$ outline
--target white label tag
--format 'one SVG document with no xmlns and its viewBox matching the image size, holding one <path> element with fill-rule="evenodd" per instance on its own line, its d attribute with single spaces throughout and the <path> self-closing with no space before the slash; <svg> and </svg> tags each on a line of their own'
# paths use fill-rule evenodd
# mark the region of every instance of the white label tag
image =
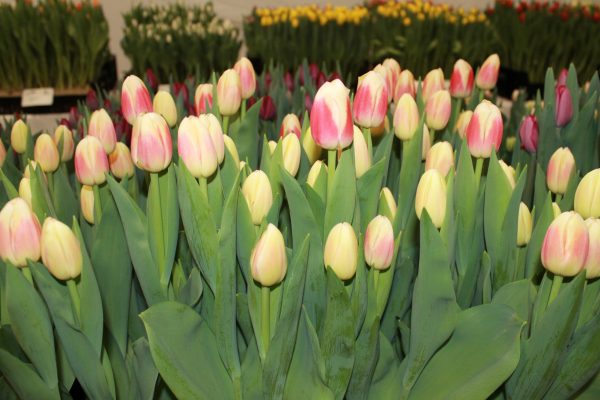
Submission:
<svg viewBox="0 0 600 400">
<path fill-rule="evenodd" d="M 158 87 L 158 91 L 166 91 L 166 92 L 170 93 L 170 85 L 168 84 L 160 84 Z"/>
<path fill-rule="evenodd" d="M 21 107 L 48 106 L 52 105 L 54 98 L 54 88 L 36 88 L 34 89 L 25 89 L 22 91 L 21 102 Z"/>
</svg>

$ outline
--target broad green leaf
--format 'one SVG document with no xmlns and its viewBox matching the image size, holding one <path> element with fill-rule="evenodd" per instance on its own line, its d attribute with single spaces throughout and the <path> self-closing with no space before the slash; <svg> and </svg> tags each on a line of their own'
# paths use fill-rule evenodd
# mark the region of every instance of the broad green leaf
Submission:
<svg viewBox="0 0 600 400">
<path fill-rule="evenodd" d="M 0 349 L 0 370 L 5 378 L 21 399 L 59 400 L 60 398 L 57 390 L 50 391 L 44 382 L 30 365 L 23 362 L 3 349 Z"/>
<path fill-rule="evenodd" d="M 365 231 L 368 224 L 377 214 L 377 209 L 383 176 L 385 160 L 381 160 L 375 164 L 357 180 L 357 188 L 358 200 L 360 208 L 361 221 L 361 231 Z"/>
<path fill-rule="evenodd" d="M 492 300 L 492 304 L 503 304 L 512 308 L 520 319 L 524 321 L 529 321 L 532 307 L 535 300 L 536 292 L 535 287 L 529 279 L 521 280 L 509 283 L 499 289 L 495 294 Z"/>
<path fill-rule="evenodd" d="M 146 338 L 142 337 L 131 344 L 126 359 L 127 366 L 131 379 L 131 391 L 137 395 L 135 398 L 142 400 L 152 400 L 154 397 L 154 392 L 158 375 L 158 371 L 155 366 L 151 354 L 150 347 Z"/>
<path fill-rule="evenodd" d="M 356 183 L 352 149 L 348 149 L 343 152 L 335 171 L 332 189 L 328 188 L 328 195 L 325 214 L 324 237 L 326 237 L 333 226 L 341 222 L 352 222 L 352 218 L 354 213 L 356 194 Z"/>
</svg>

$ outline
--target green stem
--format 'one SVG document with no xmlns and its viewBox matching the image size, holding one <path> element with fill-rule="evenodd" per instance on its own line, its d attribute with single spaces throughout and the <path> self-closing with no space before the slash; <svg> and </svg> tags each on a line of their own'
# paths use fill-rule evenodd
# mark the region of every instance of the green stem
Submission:
<svg viewBox="0 0 600 400">
<path fill-rule="evenodd" d="M 484 91 L 483 89 L 479 89 L 479 103 L 481 103 L 483 101 L 484 97 Z"/>
<path fill-rule="evenodd" d="M 562 195 L 557 193 L 555 196 L 555 201 L 559 206 L 560 208 L 560 203 L 562 199 Z"/>
<path fill-rule="evenodd" d="M 261 333 L 263 344 L 264 359 L 268 353 L 268 351 L 270 340 L 270 288 L 263 286 L 261 289 L 261 304 L 262 302 L 261 325 L 262 331 Z"/>
<path fill-rule="evenodd" d="M 163 236 L 164 229 L 162 215 L 162 210 L 160 190 L 159 173 L 152 172 L 150 175 L 150 188 L 148 196 L 154 196 L 155 198 L 154 206 L 152 208 L 152 213 L 159 213 L 158 218 L 154 218 L 155 223 L 158 225 L 156 231 L 162 236 L 156 238 L 155 245 L 158 246 L 156 253 L 159 259 L 157 261 L 160 277 L 162 277 L 165 269 L 165 248 Z"/>
<path fill-rule="evenodd" d="M 95 224 L 99 224 L 101 218 L 102 212 L 101 200 L 100 196 L 99 187 L 98 185 L 93 185 L 94 207 L 93 214 L 94 212 L 94 222 Z"/>
<path fill-rule="evenodd" d="M 32 284 L 33 284 L 33 280 L 32 275 L 30 268 L 26 266 L 26 267 L 21 268 L 23 274 L 26 279 Z"/>
<path fill-rule="evenodd" d="M 559 275 L 554 275 L 550 293 L 547 304 L 548 308 L 554 299 L 555 299 L 559 292 L 563 279 L 563 277 Z"/>
<path fill-rule="evenodd" d="M 243 119 L 244 118 L 246 113 L 247 103 L 245 99 L 241 101 L 241 119 Z"/>
<path fill-rule="evenodd" d="M 482 158 L 477 158 L 476 163 L 475 176 L 476 188 L 479 189 L 482 172 L 484 159 Z"/>
<path fill-rule="evenodd" d="M 378 284 L 380 272 L 378 269 L 373 269 L 373 271 L 372 271 L 374 275 L 373 274 L 374 281 L 374 285 L 375 293 L 377 293 L 378 289 Z"/>
<path fill-rule="evenodd" d="M 328 150 L 328 182 L 327 180 L 328 186 L 327 188 L 328 200 L 331 196 L 331 194 L 333 190 L 333 183 L 335 174 L 336 158 L 336 150 Z"/>
<path fill-rule="evenodd" d="M 223 119 L 223 133 L 228 135 L 229 120 L 229 116 L 224 116 Z"/>
<path fill-rule="evenodd" d="M 201 193 L 203 193 L 206 197 L 207 201 L 208 199 L 208 187 L 207 178 L 203 177 L 199 177 L 198 180 L 200 188 Z"/>
<path fill-rule="evenodd" d="M 79 325 L 80 317 L 81 313 L 80 308 L 80 299 L 77 287 L 74 279 L 67 280 L 67 285 L 72 303 L 74 307 L 74 314 L 76 324 Z"/>
</svg>

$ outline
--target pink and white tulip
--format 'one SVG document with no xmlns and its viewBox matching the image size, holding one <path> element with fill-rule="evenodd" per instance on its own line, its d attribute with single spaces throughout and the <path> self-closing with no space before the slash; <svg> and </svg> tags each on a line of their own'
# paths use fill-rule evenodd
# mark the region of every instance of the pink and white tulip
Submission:
<svg viewBox="0 0 600 400">
<path fill-rule="evenodd" d="M 234 70 L 239 74 L 241 86 L 241 93 L 242 99 L 247 99 L 251 97 L 254 93 L 256 89 L 256 77 L 254 69 L 252 64 L 248 58 L 243 57 L 234 64 Z"/>
<path fill-rule="evenodd" d="M 434 169 L 438 170 L 442 175 L 442 176 L 446 176 L 450 170 L 454 165 L 454 154 L 453 149 L 450 143 L 445 141 L 441 141 L 434 144 L 429 150 L 427 154 L 425 166 L 425 170 Z"/>
<path fill-rule="evenodd" d="M 386 77 L 386 85 L 388 96 L 388 102 L 394 101 L 394 96 L 398 81 L 401 73 L 401 69 L 400 65 L 396 60 L 391 58 L 388 58 L 383 61 L 382 65 L 386 68 L 387 72 Z"/>
<path fill-rule="evenodd" d="M 224 158 L 224 140 L 222 128 L 220 123 L 216 116 L 212 114 L 204 114 L 199 116 L 200 123 L 204 125 L 208 131 L 212 140 L 215 151 L 217 156 L 217 160 L 220 165 Z"/>
<path fill-rule="evenodd" d="M 440 90 L 444 90 L 445 84 L 443 72 L 441 68 L 440 68 L 429 71 L 423 80 L 422 89 L 422 95 L 425 102 L 435 93 Z"/>
<path fill-rule="evenodd" d="M 213 84 L 208 83 L 198 85 L 196 89 L 194 98 L 195 106 L 195 110 L 197 115 L 209 112 L 212 108 L 213 102 Z"/>
<path fill-rule="evenodd" d="M 152 104 L 148 90 L 141 79 L 134 75 L 129 75 L 123 82 L 121 94 L 121 110 L 125 118 L 129 124 L 133 125 L 136 119 L 140 114 L 150 112 L 152 111 Z"/>
<path fill-rule="evenodd" d="M 530 153 L 535 153 L 537 149 L 539 133 L 539 128 L 537 120 L 535 115 L 527 115 L 523 120 L 520 126 L 519 131 L 521 145 L 524 149 Z"/>
<path fill-rule="evenodd" d="M 435 130 L 442 130 L 447 124 L 450 117 L 451 109 L 451 102 L 450 93 L 445 90 L 440 90 L 430 96 L 426 102 L 425 110 L 426 122 L 429 128 Z"/>
<path fill-rule="evenodd" d="M 230 116 L 236 114 L 240 107 L 242 98 L 242 90 L 240 77 L 237 71 L 233 69 L 227 69 L 221 76 L 218 81 L 217 88 L 217 97 L 219 112 L 224 116 Z"/>
<path fill-rule="evenodd" d="M 551 157 L 548 163 L 546 178 L 547 186 L 554 193 L 563 195 L 562 194 L 566 193 L 571 175 L 575 169 L 576 163 L 573 155 L 569 148 L 563 147 L 556 150 Z"/>
<path fill-rule="evenodd" d="M 98 138 L 102 144 L 106 153 L 109 154 L 114 150 L 116 143 L 116 133 L 114 125 L 108 113 L 103 108 L 93 112 L 90 119 L 88 130 L 88 135 L 93 136 Z"/>
<path fill-rule="evenodd" d="M 109 161 L 110 169 L 113 175 L 118 178 L 122 179 L 126 176 L 133 177 L 135 170 L 133 162 L 131 155 L 130 150 L 124 143 L 118 142 L 115 147 L 115 149 L 109 156 Z"/>
<path fill-rule="evenodd" d="M 295 135 L 300 139 L 301 135 L 302 127 L 298 118 L 295 114 L 289 114 L 286 115 L 283 119 L 280 129 L 279 134 L 281 138 L 291 133 Z"/>
<path fill-rule="evenodd" d="M 37 137 L 34 147 L 34 159 L 40 166 L 44 172 L 54 172 L 58 168 L 60 161 L 60 156 L 56 145 L 51 136 L 47 133 L 43 133 Z"/>
<path fill-rule="evenodd" d="M 5 262 L 9 262 L 13 265 L 19 267 L 26 267 L 28 260 L 35 261 L 39 260 L 41 253 L 41 227 L 37 218 L 24 199 L 17 197 L 7 202 L 0 212 L 0 256 Z"/>
<path fill-rule="evenodd" d="M 389 268 L 392 262 L 394 251 L 394 234 L 392 225 L 389 219 L 383 215 L 378 215 L 369 223 L 366 229 L 364 241 L 364 250 L 365 262 L 372 268 L 378 270 L 385 270 Z"/>
<path fill-rule="evenodd" d="M 474 75 L 473 70 L 469 63 L 462 59 L 459 59 L 454 65 L 454 66 L 450 81 L 450 93 L 453 98 L 465 98 L 470 96 L 473 89 L 474 79 Z"/>
<path fill-rule="evenodd" d="M 503 130 L 503 123 L 501 113 L 497 106 L 487 100 L 483 100 L 476 108 L 467 128 L 466 134 L 468 147 L 472 156 L 478 158 L 490 158 L 492 151 L 498 151 L 502 140 Z"/>
<path fill-rule="evenodd" d="M 88 185 L 100 184 L 106 181 L 105 173 L 109 170 L 108 158 L 100 141 L 95 136 L 87 136 L 78 143 L 75 153 L 74 162 L 76 175 L 78 180 L 81 184 Z"/>
<path fill-rule="evenodd" d="M 573 102 L 572 97 L 570 91 L 567 86 L 563 85 L 558 85 L 555 90 L 555 122 L 557 127 L 563 127 L 567 125 L 571 120 L 573 116 Z"/>
<path fill-rule="evenodd" d="M 411 71 L 406 69 L 401 72 L 399 76 L 398 81 L 394 90 L 394 102 L 396 102 L 401 98 L 403 94 L 409 94 L 413 99 L 416 95 L 416 91 L 414 77 Z"/>
<path fill-rule="evenodd" d="M 140 116 L 136 121 L 133 127 L 131 143 L 131 153 L 134 164 L 141 169 L 150 172 L 159 172 L 167 168 L 171 162 L 172 154 L 172 141 L 169 128 L 163 117 L 158 114 L 151 112 Z"/>
<path fill-rule="evenodd" d="M 419 126 L 420 119 L 418 107 L 414 98 L 409 94 L 405 93 L 400 98 L 397 104 L 393 119 L 394 133 L 401 140 L 411 140 Z"/>
<path fill-rule="evenodd" d="M 353 109 L 354 120 L 357 125 L 367 128 L 377 127 L 383 122 L 386 115 L 388 102 L 388 91 L 385 80 L 376 72 L 370 70 L 363 78 L 358 85 L 357 91 L 354 98 Z"/>
<path fill-rule="evenodd" d="M 311 133 L 315 142 L 321 147 L 329 150 L 342 149 L 349 146 L 352 142 L 353 138 L 353 128 L 349 94 L 349 89 L 345 87 L 339 79 L 329 82 L 325 82 L 316 93 L 310 116 Z"/>
<path fill-rule="evenodd" d="M 217 154 L 208 128 L 202 123 L 198 117 L 191 116 L 183 119 L 179 125 L 178 134 L 178 152 L 185 165 L 193 176 L 197 178 L 208 178 L 216 171 L 218 164 Z"/>
<path fill-rule="evenodd" d="M 493 54 L 488 57 L 484 62 L 480 68 L 477 74 L 476 79 L 476 83 L 477 87 L 483 90 L 489 90 L 493 89 L 496 85 L 498 77 L 500 66 L 500 59 L 497 54 Z"/>
<path fill-rule="evenodd" d="M 576 213 L 571 211 L 560 214 L 550 225 L 547 231 L 542 245 L 541 260 L 544 267 L 554 274 L 567 277 L 576 275 L 583 269 L 588 252 L 589 244 L 589 234 L 583 219 Z"/>
</svg>

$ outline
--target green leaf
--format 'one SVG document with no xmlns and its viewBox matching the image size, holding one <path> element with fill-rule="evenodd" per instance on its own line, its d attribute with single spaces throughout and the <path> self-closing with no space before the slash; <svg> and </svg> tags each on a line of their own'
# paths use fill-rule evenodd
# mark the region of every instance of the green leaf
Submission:
<svg viewBox="0 0 600 400">
<path fill-rule="evenodd" d="M 362 176 L 357 181 L 357 187 L 358 201 L 360 206 L 361 226 L 361 231 L 365 231 L 368 224 L 377 214 L 377 208 L 379 200 L 379 193 L 381 188 L 384 170 L 385 160 L 381 160 L 375 164 Z"/>
<path fill-rule="evenodd" d="M 326 237 L 333 226 L 341 222 L 347 222 L 351 223 L 354 213 L 356 194 L 356 183 L 352 149 L 348 149 L 343 152 L 335 171 L 335 175 L 333 181 L 333 188 L 328 189 L 328 196 L 325 214 L 324 237 Z"/>
<path fill-rule="evenodd" d="M 554 217 L 551 195 L 548 192 L 541 208 L 536 208 L 536 216 L 535 223 L 529 243 L 527 247 L 527 251 L 525 269 L 525 277 L 530 279 L 538 275 L 538 273 L 542 270 L 541 259 L 541 255 L 542 245 L 546 232 Z"/>
<path fill-rule="evenodd" d="M 247 111 L 243 120 L 238 119 L 230 126 L 230 135 L 236 144 L 239 154 L 241 160 L 248 160 L 250 166 L 254 171 L 257 167 L 258 163 L 258 143 L 260 142 L 257 134 L 259 131 L 258 127 L 259 121 L 259 113 L 263 99 L 260 99 L 251 107 Z"/>
<path fill-rule="evenodd" d="M 416 189 L 421 175 L 422 151 L 422 140 L 424 120 L 424 116 L 422 116 L 419 126 L 412 139 L 402 142 L 402 162 L 398 180 L 398 209 L 400 221 L 400 227 L 403 231 L 407 224 L 410 214 L 414 212 L 414 200 L 416 193 Z"/>
<path fill-rule="evenodd" d="M 79 208 L 79 205 L 77 199 L 69 182 L 69 178 L 65 164 L 62 164 L 59 168 L 53 175 L 53 184 L 52 201 L 55 206 L 58 219 L 69 226 L 73 216 L 77 216 Z"/>
<path fill-rule="evenodd" d="M 351 378 L 346 396 L 350 399 L 367 399 L 369 389 L 379 355 L 378 341 L 379 337 L 379 318 L 375 316 L 365 323 L 363 331 L 360 334 L 356 342 L 355 364 L 353 369 Z"/>
<path fill-rule="evenodd" d="M 3 349 L 0 349 L 0 370 L 5 378 L 21 399 L 59 400 L 58 391 L 50 391 L 44 382 L 30 365 L 23 362 Z"/>
<path fill-rule="evenodd" d="M 512 308 L 520 319 L 524 321 L 529 321 L 532 307 L 535 300 L 536 292 L 535 287 L 529 279 L 521 280 L 509 283 L 499 289 L 494 296 L 492 300 L 492 304 L 503 304 Z"/>
<path fill-rule="evenodd" d="M 136 399 L 146 400 L 150 400 L 154 399 L 154 393 L 158 375 L 158 371 L 152 359 L 149 343 L 145 337 L 141 337 L 130 345 L 126 360 L 127 367 L 131 378 L 131 391 L 137 394 Z"/>
</svg>

